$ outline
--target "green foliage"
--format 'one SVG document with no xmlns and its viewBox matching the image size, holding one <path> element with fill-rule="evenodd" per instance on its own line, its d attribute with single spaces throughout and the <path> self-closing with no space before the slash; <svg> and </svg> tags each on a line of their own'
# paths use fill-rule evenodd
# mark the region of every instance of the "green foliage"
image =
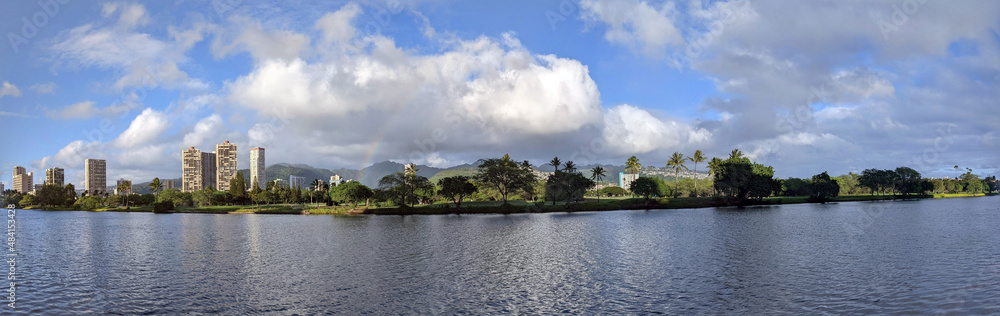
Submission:
<svg viewBox="0 0 1000 316">
<path fill-rule="evenodd" d="M 351 181 L 339 185 L 330 190 L 330 196 L 333 201 L 349 203 L 352 203 L 354 208 L 359 203 L 370 198 L 374 197 L 374 193 L 371 189 L 357 181 Z"/>
<path fill-rule="evenodd" d="M 676 197 L 680 195 L 678 195 L 679 189 L 677 180 L 679 179 L 679 171 L 683 169 L 684 171 L 689 169 L 685 166 L 685 162 L 689 159 L 679 152 L 675 152 L 668 160 L 666 167 L 674 170 L 675 176 L 674 175 L 675 186 L 672 196 Z"/>
<path fill-rule="evenodd" d="M 228 192 L 229 194 L 235 202 L 241 204 L 245 203 L 247 196 L 247 186 L 246 181 L 243 175 L 242 171 L 238 171 L 235 177 L 230 180 L 230 188 Z"/>
<path fill-rule="evenodd" d="M 172 201 L 161 201 L 163 202 L 158 202 L 153 204 L 153 211 L 156 212 L 163 212 L 170 211 L 175 209 L 175 206 Z"/>
<path fill-rule="evenodd" d="M 921 194 L 923 191 L 922 181 L 923 181 L 920 173 L 913 169 L 908 167 L 899 167 L 895 170 L 897 183 L 897 191 L 904 194 Z"/>
<path fill-rule="evenodd" d="M 628 195 L 629 191 L 619 187 L 615 186 L 613 187 L 606 187 L 599 190 L 600 194 L 608 197 L 623 196 Z"/>
<path fill-rule="evenodd" d="M 565 172 L 557 171 L 549 176 L 545 184 L 545 197 L 546 201 L 552 201 L 553 205 L 557 201 L 571 201 L 582 200 L 587 190 L 597 185 L 593 180 L 587 178 L 578 172 Z M 571 164 L 568 161 L 567 165 Z"/>
<path fill-rule="evenodd" d="M 781 182 L 773 178 L 774 171 L 772 167 L 751 162 L 748 158 L 743 157 L 739 149 L 733 151 L 729 159 L 721 162 L 716 166 L 714 184 L 716 192 L 734 199 L 739 204 L 752 199 L 760 200 L 769 196 L 773 193 L 781 190 Z"/>
<path fill-rule="evenodd" d="M 184 193 L 177 189 L 168 189 L 161 191 L 157 199 L 159 201 L 168 201 L 172 202 L 175 206 L 192 206 L 194 205 L 192 193 Z"/>
<path fill-rule="evenodd" d="M 81 210 L 85 210 L 89 211 L 97 208 L 103 206 L 104 202 L 102 198 L 95 196 L 84 196 L 77 199 L 73 205 L 74 209 Z"/>
<path fill-rule="evenodd" d="M 525 191 L 533 190 L 533 185 L 537 180 L 534 175 L 533 170 L 528 162 L 518 163 L 512 160 L 506 153 L 502 158 L 487 159 L 478 167 L 479 173 L 474 177 L 474 181 L 485 185 L 496 190 L 504 204 L 507 204 L 509 198 L 513 193 Z"/>
<path fill-rule="evenodd" d="M 810 201 L 817 202 L 823 202 L 830 201 L 839 195 L 840 187 L 836 180 L 832 179 L 827 172 L 823 172 L 823 173 L 813 176 L 810 185 L 809 183 L 810 193 Z"/>
<path fill-rule="evenodd" d="M 631 190 L 634 194 L 641 196 L 648 201 L 651 197 L 660 193 L 660 188 L 657 179 L 648 177 L 639 177 L 632 183 Z"/>
<path fill-rule="evenodd" d="M 639 160 L 636 156 L 631 156 L 626 162 L 625 167 L 626 165 L 626 172 L 632 174 L 638 174 L 641 170 L 642 166 Z"/>
<path fill-rule="evenodd" d="M 469 177 L 465 176 L 455 176 L 441 179 L 440 184 L 441 188 L 438 193 L 457 205 L 455 206 L 461 208 L 461 203 L 464 198 L 477 192 L 477 187 L 471 182 Z"/>
<path fill-rule="evenodd" d="M 433 186 L 427 178 L 413 173 L 408 173 L 398 172 L 394 174 L 385 176 L 379 181 L 379 189 L 387 192 L 394 203 L 398 205 L 402 205 L 409 204 L 413 205 L 418 202 L 433 194 Z"/>
</svg>

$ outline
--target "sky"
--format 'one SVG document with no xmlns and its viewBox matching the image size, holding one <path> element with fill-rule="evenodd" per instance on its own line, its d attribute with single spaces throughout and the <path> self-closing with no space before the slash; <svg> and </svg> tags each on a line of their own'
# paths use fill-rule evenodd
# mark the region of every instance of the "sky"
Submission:
<svg viewBox="0 0 1000 316">
<path fill-rule="evenodd" d="M 107 159 L 109 180 L 123 178 L 139 181 L 181 177 L 181 151 L 191 146 L 209 151 L 225 140 L 238 144 L 240 168 L 248 168 L 250 147 L 266 147 L 268 163 L 302 163 L 324 168 L 361 168 L 383 160 L 447 167 L 505 154 L 540 165 L 556 156 L 583 165 L 593 163 L 623 164 L 633 154 L 646 166 L 663 166 L 672 152 L 724 157 L 736 147 L 759 163 L 774 165 L 778 177 L 807 177 L 826 171 L 834 175 L 909 165 L 927 177 L 955 177 L 954 165 L 984 176 L 1000 173 L 1000 1 L 883 0 L 777 1 L 543 0 L 521 1 L 376 0 L 342 1 L 253 1 L 249 0 L 124 2 L 45 0 L 8 3 L 0 16 L 0 121 L 5 137 L 0 137 L 0 180 L 9 186 L 13 166 L 25 166 L 41 183 L 46 168 L 64 167 L 68 183 L 82 183 L 84 158 Z"/>
</svg>

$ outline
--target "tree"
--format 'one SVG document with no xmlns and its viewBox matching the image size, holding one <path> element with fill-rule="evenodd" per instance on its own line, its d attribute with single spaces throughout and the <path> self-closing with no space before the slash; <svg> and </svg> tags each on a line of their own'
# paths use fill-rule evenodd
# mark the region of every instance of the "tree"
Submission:
<svg viewBox="0 0 1000 316">
<path fill-rule="evenodd" d="M 251 185 L 251 189 L 249 193 L 250 198 L 253 203 L 258 204 L 261 202 L 266 202 L 265 196 L 263 193 L 264 191 L 260 188 L 259 184 L 256 180 L 252 180 Z M 253 178 L 256 179 L 256 177 Z"/>
<path fill-rule="evenodd" d="M 626 167 L 626 172 L 633 174 L 637 174 L 641 171 L 642 166 L 639 160 L 636 156 L 631 156 L 627 161 L 625 165 Z"/>
<path fill-rule="evenodd" d="M 673 196 L 675 197 L 679 196 L 678 187 L 679 172 L 681 169 L 688 170 L 688 169 L 684 164 L 688 159 L 682 154 L 676 151 L 669 159 L 667 163 L 666 167 L 674 170 L 675 176 L 674 178 L 675 182 L 675 187 Z"/>
<path fill-rule="evenodd" d="M 158 195 L 158 193 L 162 190 L 163 186 L 161 180 L 157 177 L 151 181 L 148 185 L 151 191 Z"/>
<path fill-rule="evenodd" d="M 594 180 L 595 182 L 599 182 L 606 176 L 604 168 L 600 166 L 595 166 L 595 167 L 591 169 L 591 180 Z M 597 195 L 598 199 L 598 203 L 600 200 L 600 193 L 598 193 Z"/>
<path fill-rule="evenodd" d="M 752 198 L 759 200 L 781 190 L 781 182 L 773 178 L 774 171 L 772 167 L 754 163 L 740 153 L 735 149 L 729 159 L 723 161 L 716 167 L 714 179 L 714 187 L 719 193 L 733 198 L 735 202 L 741 204 Z"/>
<path fill-rule="evenodd" d="M 698 179 L 697 171 L 697 167 L 699 163 L 704 162 L 707 158 L 708 157 L 704 156 L 701 150 L 696 150 L 696 151 L 693 156 L 689 157 L 688 159 L 694 163 L 694 169 L 695 175 L 694 179 L 695 193 L 695 197 L 698 197 L 697 184 L 697 177 Z"/>
<path fill-rule="evenodd" d="M 369 199 L 374 195 L 373 191 L 359 182 L 355 181 L 351 181 L 339 185 L 330 191 L 330 195 L 333 200 L 346 202 L 348 203 L 352 203 L 353 207 L 357 207 L 357 205 L 360 201 Z"/>
<path fill-rule="evenodd" d="M 550 166 L 551 164 L 554 168 L 554 173 L 559 171 L 560 170 L 561 162 L 559 158 L 558 157 L 554 157 L 549 163 Z"/>
<path fill-rule="evenodd" d="M 564 171 L 568 173 L 572 173 L 576 171 L 576 165 L 571 161 L 567 161 L 564 165 Z"/>
<path fill-rule="evenodd" d="M 441 188 L 438 193 L 456 204 L 456 208 L 460 208 L 460 205 L 464 198 L 477 192 L 476 186 L 471 182 L 469 177 L 465 176 L 455 176 L 443 178 L 439 182 Z"/>
<path fill-rule="evenodd" d="M 510 159 L 509 155 L 507 153 L 501 158 L 486 159 L 478 168 L 478 173 L 475 175 L 474 180 L 497 190 L 500 195 L 504 205 L 508 205 L 508 198 L 510 194 L 519 191 L 531 190 L 536 179 L 530 164 L 526 161 L 520 164 Z"/>
<path fill-rule="evenodd" d="M 230 180 L 230 185 L 229 194 L 235 202 L 242 204 L 246 197 L 247 193 L 247 189 L 246 182 L 242 173 L 242 171 L 238 171 L 235 177 Z"/>
<path fill-rule="evenodd" d="M 911 193 L 919 194 L 923 191 L 921 174 L 912 168 L 906 167 L 899 167 L 894 171 L 898 176 L 898 188 L 900 192 L 907 195 Z"/>
<path fill-rule="evenodd" d="M 129 195 L 131 195 L 131 182 L 130 180 L 126 180 L 121 183 L 119 183 L 117 187 L 119 192 L 125 192 L 128 194 L 123 194 L 124 198 L 124 203 L 126 208 L 128 207 L 128 203 Z"/>
<path fill-rule="evenodd" d="M 622 188 L 615 186 L 611 187 L 606 187 L 600 190 L 599 191 L 600 194 L 610 197 L 617 196 L 623 196 L 630 193 L 628 191 Z"/>
<path fill-rule="evenodd" d="M 418 191 L 424 191 L 429 190 L 433 191 L 433 186 L 426 177 L 420 176 L 413 172 L 403 173 L 402 171 L 397 173 L 385 176 L 379 182 L 379 189 L 385 190 L 394 197 L 394 201 L 399 205 L 404 206 L 409 202 L 414 205 L 419 199 L 417 195 Z"/>
<path fill-rule="evenodd" d="M 545 184 L 545 198 L 552 201 L 554 206 L 556 201 L 565 201 L 569 202 L 574 200 L 581 199 L 587 190 L 593 187 L 596 183 L 592 180 L 585 177 L 580 173 L 576 172 L 563 172 L 549 176 Z"/>
<path fill-rule="evenodd" d="M 651 196 L 656 195 L 660 192 L 657 182 L 655 179 L 648 177 L 639 177 L 632 183 L 631 190 L 635 195 L 641 196 L 648 202 Z"/>
<path fill-rule="evenodd" d="M 714 185 L 714 180 L 718 170 L 719 170 L 723 160 L 716 157 L 714 157 L 709 161 L 708 166 L 710 178 L 714 179 L 713 180 L 713 187 L 712 187 L 714 195 L 717 197 L 718 193 Z"/>
<path fill-rule="evenodd" d="M 955 178 L 958 179 L 959 177 L 958 175 L 959 167 L 960 166 L 956 165 L 954 167 L 956 174 Z"/>
<path fill-rule="evenodd" d="M 744 157 L 743 153 L 738 149 L 734 149 L 730 154 L 729 159 L 739 159 Z"/>
<path fill-rule="evenodd" d="M 823 172 L 823 173 L 813 176 L 812 181 L 809 186 L 811 191 L 810 196 L 810 201 L 821 202 L 829 201 L 839 195 L 840 187 L 836 180 L 831 179 L 827 172 Z"/>
</svg>

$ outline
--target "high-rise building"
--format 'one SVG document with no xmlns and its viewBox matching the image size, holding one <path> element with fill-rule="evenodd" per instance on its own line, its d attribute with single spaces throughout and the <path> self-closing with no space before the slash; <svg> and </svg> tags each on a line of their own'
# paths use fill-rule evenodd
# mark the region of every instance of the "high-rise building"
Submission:
<svg viewBox="0 0 1000 316">
<path fill-rule="evenodd" d="M 217 181 L 216 190 L 227 191 L 230 189 L 230 181 L 237 175 L 238 169 L 237 159 L 238 155 L 236 144 L 225 141 L 224 143 L 216 145 L 217 173 Z"/>
<path fill-rule="evenodd" d="M 84 185 L 89 195 L 94 195 L 104 193 L 107 191 L 106 172 L 106 161 L 102 159 L 85 159 L 85 183 Z"/>
<path fill-rule="evenodd" d="M 206 188 L 210 186 L 214 188 L 214 189 L 218 189 L 216 184 L 217 178 L 217 157 L 216 153 L 212 152 L 211 153 L 205 152 L 201 152 L 202 160 L 202 174 L 203 178 L 202 182 L 203 184 L 202 189 Z"/>
<path fill-rule="evenodd" d="M 30 192 L 33 188 L 32 183 L 33 182 L 32 173 L 26 173 L 26 169 L 21 166 L 15 166 L 13 170 L 13 179 L 12 190 L 22 193 L 26 194 Z"/>
<path fill-rule="evenodd" d="M 292 187 L 296 187 L 302 189 L 307 188 L 307 185 L 306 178 L 293 175 L 290 175 L 289 180 L 289 186 Z"/>
<path fill-rule="evenodd" d="M 56 167 L 46 170 L 46 178 L 44 184 L 48 185 L 53 184 L 60 186 L 64 186 L 64 169 Z"/>
<path fill-rule="evenodd" d="M 194 147 L 190 147 L 190 148 L 182 152 L 182 192 L 192 192 L 200 190 L 203 188 L 203 178 L 202 174 L 203 170 L 202 165 L 202 153 Z"/>
<path fill-rule="evenodd" d="M 0 182 L 0 192 L 3 192 L 5 190 L 4 185 L 4 183 L 2 182 Z"/>
<path fill-rule="evenodd" d="M 163 188 L 164 190 L 169 189 L 175 189 L 176 187 L 176 182 L 173 180 L 163 180 L 162 182 Z"/>
<path fill-rule="evenodd" d="M 216 157 L 215 153 L 202 152 L 194 147 L 190 148 L 182 152 L 182 169 L 181 192 L 192 192 L 204 189 L 209 186 L 214 186 L 216 177 Z"/>
<path fill-rule="evenodd" d="M 619 173 L 619 187 L 620 187 L 626 190 L 630 190 L 633 182 L 638 179 L 639 175 L 638 174 L 624 173 Z"/>
<path fill-rule="evenodd" d="M 250 178 L 251 182 L 255 181 L 261 189 L 266 189 L 266 177 L 265 172 L 266 168 L 265 161 L 265 148 L 255 147 L 250 150 Z M 252 189 L 252 183 L 248 185 L 248 189 Z"/>
<path fill-rule="evenodd" d="M 132 192 L 132 182 L 123 178 L 119 178 L 121 179 L 117 180 L 117 184 L 115 188 L 115 193 L 118 195 L 130 195 Z"/>
</svg>

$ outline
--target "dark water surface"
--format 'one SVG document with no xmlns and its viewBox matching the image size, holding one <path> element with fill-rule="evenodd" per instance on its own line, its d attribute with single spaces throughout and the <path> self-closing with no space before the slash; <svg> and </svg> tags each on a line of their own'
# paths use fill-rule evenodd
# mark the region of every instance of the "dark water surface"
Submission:
<svg viewBox="0 0 1000 316">
<path fill-rule="evenodd" d="M 749 208 L 601 212 L 597 213 L 454 216 L 361 216 L 223 215 L 17 211 L 17 269 L 23 282 L 16 287 L 17 312 L 28 314 L 252 314 L 263 313 L 286 314 L 348 313 L 397 314 L 571 313 L 576 314 L 664 313 L 671 314 L 872 314 L 919 313 L 1000 314 L 1000 197 L 976 198 L 895 202 L 870 202 Z"/>
</svg>

